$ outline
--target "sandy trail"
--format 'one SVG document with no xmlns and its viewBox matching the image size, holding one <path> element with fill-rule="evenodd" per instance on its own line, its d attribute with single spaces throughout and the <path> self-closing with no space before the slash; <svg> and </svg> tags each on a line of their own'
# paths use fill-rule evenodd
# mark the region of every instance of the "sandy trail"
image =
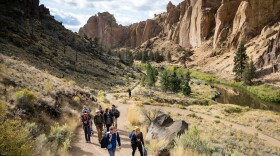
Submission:
<svg viewBox="0 0 280 156">
<path fill-rule="evenodd" d="M 96 131 L 94 131 L 94 135 L 91 139 L 91 144 L 85 143 L 85 140 L 84 133 L 81 126 L 78 130 L 70 151 L 70 155 L 73 156 L 107 156 L 109 155 L 107 150 L 105 149 L 100 148 L 100 144 L 98 142 L 97 135 Z M 129 107 L 129 104 L 123 104 L 119 102 L 114 98 L 112 94 L 106 94 L 106 98 L 110 101 L 111 104 L 115 104 L 120 112 L 121 115 L 118 119 L 118 131 L 120 135 L 121 139 L 122 148 L 120 149 L 117 148 L 116 152 L 116 156 L 131 156 L 132 154 L 132 150 L 130 145 L 129 132 L 127 127 L 128 123 L 127 116 L 127 111 Z M 136 155 L 136 156 L 140 155 L 137 150 Z M 96 130 L 95 128 L 94 126 L 94 130 Z"/>
<path fill-rule="evenodd" d="M 131 103 L 128 101 L 129 104 L 123 104 L 116 100 L 111 93 L 106 94 L 106 98 L 110 101 L 111 104 L 115 104 L 121 113 L 120 117 L 118 120 L 118 130 L 120 134 L 122 145 L 122 149 L 117 149 L 116 156 L 131 156 L 132 151 L 130 145 L 130 141 L 128 137 L 129 132 L 128 129 L 127 111 Z M 109 155 L 106 149 L 101 149 L 97 139 L 97 135 L 96 130 L 94 136 L 91 138 L 93 143 L 89 144 L 85 143 L 84 134 L 81 127 L 80 127 L 77 133 L 71 148 L 70 153 L 71 156 L 105 156 Z M 275 146 L 280 148 L 280 141 L 274 138 L 264 134 L 252 127 L 242 125 L 231 122 L 224 119 L 218 118 L 208 115 L 200 113 L 195 112 L 196 116 L 200 117 L 205 120 L 213 121 L 218 120 L 225 125 L 230 126 L 234 129 L 243 131 L 245 133 L 254 135 L 256 133 L 258 138 L 264 140 L 265 143 Z M 150 109 L 159 109 L 165 112 L 176 112 L 182 115 L 194 114 L 194 112 L 188 110 L 170 107 L 156 106 L 146 105 L 143 107 Z M 133 92 L 139 88 L 137 85 Z M 138 150 L 136 156 L 139 156 Z"/>
</svg>

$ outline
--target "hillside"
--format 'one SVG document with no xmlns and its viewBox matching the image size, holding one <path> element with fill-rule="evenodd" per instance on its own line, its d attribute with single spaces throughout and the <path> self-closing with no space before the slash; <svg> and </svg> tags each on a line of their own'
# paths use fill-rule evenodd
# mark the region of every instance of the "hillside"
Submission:
<svg viewBox="0 0 280 156">
<path fill-rule="evenodd" d="M 50 14 L 49 10 L 42 5 L 39 7 L 39 0 L 13 1 L 4 0 L 0 4 L 0 22 L 1 27 L 0 42 L 1 54 L 14 57 L 36 67 L 41 70 L 44 70 L 55 76 L 75 81 L 79 85 L 83 87 L 86 86 L 97 89 L 108 89 L 113 86 L 126 84 L 123 75 L 135 75 L 131 69 L 118 62 L 118 59 L 107 54 L 109 50 L 103 47 L 101 44 L 95 45 L 88 40 L 81 37 L 64 28 L 61 23 L 57 22 Z"/>
<path fill-rule="evenodd" d="M 79 125 L 80 112 L 84 106 L 94 109 L 100 104 L 98 100 L 98 93 L 102 90 L 118 91 L 125 90 L 133 85 L 139 75 L 132 68 L 127 66 L 120 62 L 119 58 L 110 55 L 110 49 L 106 48 L 98 42 L 93 43 L 87 38 L 81 37 L 77 34 L 65 29 L 62 23 L 56 21 L 50 14 L 49 9 L 42 5 L 39 6 L 39 0 L 5 0 L 0 2 L 0 123 L 0 155 L 68 155 L 68 151 L 71 144 L 74 133 Z"/>
<path fill-rule="evenodd" d="M 234 52 L 238 45 L 242 43 L 246 45 L 248 55 L 253 58 L 255 64 L 259 70 L 259 78 L 265 80 L 269 83 L 280 84 L 275 79 L 279 78 L 279 74 L 273 73 L 272 67 L 272 63 L 277 66 L 279 65 L 279 55 L 272 51 L 271 45 L 280 29 L 279 19 L 280 9 L 280 2 L 270 0 L 266 1 L 258 0 L 250 0 L 246 1 L 240 0 L 233 1 L 227 0 L 199 0 L 195 1 L 189 0 L 185 0 L 176 6 L 169 2 L 167 6 L 167 12 L 162 13 L 157 15 L 152 19 L 133 24 L 125 27 L 117 24 L 114 16 L 107 12 L 96 15 L 90 18 L 85 26 L 80 29 L 79 33 L 80 37 L 86 35 L 91 37 L 96 36 L 106 45 L 113 48 L 125 47 L 134 48 L 138 51 L 150 50 L 155 51 L 160 51 L 164 53 L 171 52 L 175 60 L 179 58 L 181 54 L 190 50 L 194 51 L 194 55 L 189 59 L 193 61 L 187 64 L 205 72 L 218 73 L 223 78 L 232 79 L 233 75 L 232 72 Z"/>
</svg>

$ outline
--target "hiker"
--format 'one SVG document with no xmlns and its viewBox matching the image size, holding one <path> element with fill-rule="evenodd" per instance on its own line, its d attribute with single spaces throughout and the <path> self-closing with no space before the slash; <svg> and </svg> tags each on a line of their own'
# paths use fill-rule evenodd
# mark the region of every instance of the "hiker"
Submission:
<svg viewBox="0 0 280 156">
<path fill-rule="evenodd" d="M 83 128 L 85 135 L 86 143 L 90 143 L 91 142 L 90 139 L 91 134 L 90 117 L 88 113 L 86 112 L 81 115 L 81 120 L 83 124 Z"/>
<path fill-rule="evenodd" d="M 106 108 L 105 112 L 103 116 L 104 116 L 104 123 L 106 127 L 108 133 L 110 127 L 112 126 L 113 120 L 113 116 L 109 108 Z"/>
<path fill-rule="evenodd" d="M 100 110 L 96 110 L 96 115 L 94 117 L 94 124 L 95 124 L 98 135 L 98 138 L 99 142 L 100 142 L 102 138 L 103 126 L 104 120 L 103 116 L 100 112 Z"/>
<path fill-rule="evenodd" d="M 92 122 L 92 117 L 90 113 L 91 113 L 91 109 L 86 107 L 87 106 L 83 106 L 82 113 L 82 115 L 86 113 L 88 114 L 89 118 L 90 132 L 91 135 L 93 135 Z"/>
<path fill-rule="evenodd" d="M 112 105 L 112 109 L 111 110 L 113 117 L 113 127 L 114 125 L 117 129 L 117 120 L 120 115 L 120 113 L 118 109 L 117 110 L 115 105 Z"/>
<path fill-rule="evenodd" d="M 131 89 L 128 89 L 129 98 L 131 98 Z"/>
<path fill-rule="evenodd" d="M 136 129 L 132 131 L 129 135 L 129 137 L 131 141 L 131 146 L 133 151 L 132 152 L 132 156 L 134 156 L 137 148 L 138 148 L 139 151 L 141 156 L 145 156 L 143 154 L 144 141 L 143 138 L 143 134 L 140 130 L 140 128 L 136 126 L 135 128 Z M 143 148 L 142 146 L 143 144 Z"/>
<path fill-rule="evenodd" d="M 106 139 L 108 139 L 108 143 L 107 148 L 108 151 L 110 156 L 115 156 L 115 152 L 117 144 L 117 141 L 120 149 L 121 149 L 121 142 L 120 137 L 116 129 L 116 127 L 112 126 L 110 128 L 110 131 L 106 133 Z"/>
<path fill-rule="evenodd" d="M 104 114 L 104 110 L 103 110 L 101 105 L 99 105 L 99 110 L 102 116 Z"/>
</svg>

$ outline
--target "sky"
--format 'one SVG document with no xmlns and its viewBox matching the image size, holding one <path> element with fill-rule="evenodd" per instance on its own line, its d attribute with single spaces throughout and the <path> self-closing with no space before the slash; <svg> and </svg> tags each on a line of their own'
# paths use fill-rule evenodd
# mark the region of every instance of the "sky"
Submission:
<svg viewBox="0 0 280 156">
<path fill-rule="evenodd" d="M 79 28 L 85 25 L 89 17 L 96 15 L 99 12 L 109 12 L 114 15 L 116 19 L 118 24 L 126 25 L 126 26 L 136 22 L 143 21 L 150 18 L 153 18 L 155 13 L 156 14 L 166 11 L 166 7 L 169 1 L 176 5 L 180 3 L 183 0 L 40 0 L 40 4 L 44 4 L 48 8 L 50 9 L 51 15 L 53 15 L 57 21 L 62 22 L 64 26 L 68 29 L 72 30 L 74 32 L 78 32 Z"/>
</svg>

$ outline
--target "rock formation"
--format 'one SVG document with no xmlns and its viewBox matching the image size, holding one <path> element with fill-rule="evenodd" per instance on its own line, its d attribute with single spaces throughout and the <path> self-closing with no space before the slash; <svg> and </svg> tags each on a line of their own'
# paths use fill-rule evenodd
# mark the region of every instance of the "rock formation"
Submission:
<svg viewBox="0 0 280 156">
<path fill-rule="evenodd" d="M 202 43 L 212 37 L 213 37 L 213 48 L 220 47 L 223 42 L 230 47 L 236 48 L 237 45 L 241 43 L 247 43 L 252 38 L 259 34 L 263 27 L 278 20 L 280 12 L 280 1 L 270 0 L 265 1 L 261 0 L 249 0 L 245 1 L 239 0 L 185 0 L 176 6 L 169 2 L 167 6 L 167 12 L 157 15 L 152 19 L 127 26 L 117 25 L 115 17 L 107 12 L 92 16 L 84 27 L 80 29 L 79 34 L 82 35 L 86 34 L 90 37 L 97 36 L 106 45 L 110 47 L 130 47 L 134 48 L 140 45 L 149 39 L 160 35 L 163 36 L 167 36 L 167 40 L 170 40 L 186 48 L 191 48 L 200 47 Z"/>
<path fill-rule="evenodd" d="M 164 139 L 170 142 L 178 135 L 179 135 L 185 132 L 186 129 L 188 129 L 188 125 L 185 121 L 179 120 L 181 121 L 173 121 L 173 119 L 169 116 L 165 114 L 158 116 L 152 123 L 149 128 L 148 132 L 146 136 L 146 141 L 151 141 L 149 140 L 154 139 L 162 140 Z"/>
</svg>

